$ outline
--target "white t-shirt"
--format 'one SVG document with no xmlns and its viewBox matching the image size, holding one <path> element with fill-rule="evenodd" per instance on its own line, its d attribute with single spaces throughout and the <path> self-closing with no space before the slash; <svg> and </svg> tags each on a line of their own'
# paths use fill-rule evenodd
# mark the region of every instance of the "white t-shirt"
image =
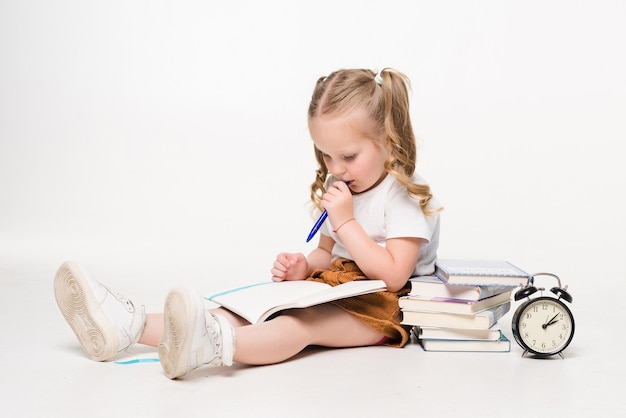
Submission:
<svg viewBox="0 0 626 418">
<path fill-rule="evenodd" d="M 424 240 L 421 246 L 420 255 L 412 276 L 433 274 L 439 240 L 439 213 L 427 216 L 423 213 L 418 200 L 408 195 L 407 189 L 396 180 L 392 175 L 388 174 L 378 186 L 364 193 L 353 195 L 353 202 L 354 216 L 366 233 L 379 245 L 384 248 L 387 239 L 406 237 L 420 238 Z M 340 258 L 353 259 L 343 244 L 338 235 L 333 232 L 328 218 L 320 228 L 321 233 L 332 238 L 335 242 L 332 252 L 333 259 Z M 440 207 L 434 196 L 429 203 L 429 208 L 436 209 Z M 414 183 L 425 184 L 425 182 L 417 173 L 413 178 Z M 331 177 L 326 184 L 331 184 L 337 180 Z"/>
</svg>

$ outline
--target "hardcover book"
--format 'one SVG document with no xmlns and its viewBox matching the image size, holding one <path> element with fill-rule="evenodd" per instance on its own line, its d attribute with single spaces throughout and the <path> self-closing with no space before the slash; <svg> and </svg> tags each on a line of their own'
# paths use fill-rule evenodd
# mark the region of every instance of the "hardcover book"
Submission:
<svg viewBox="0 0 626 418">
<path fill-rule="evenodd" d="M 472 314 L 497 305 L 510 300 L 512 291 L 510 290 L 500 294 L 476 301 L 472 300 L 457 299 L 437 297 L 429 298 L 425 298 L 417 296 L 406 296 L 399 299 L 399 307 L 404 310 L 425 311 L 444 312 L 451 313 Z"/>
<path fill-rule="evenodd" d="M 468 285 L 450 284 L 435 275 L 430 276 L 417 276 L 410 279 L 411 288 L 409 295 L 413 296 L 436 297 L 471 300 L 479 300 L 502 293 L 506 291 L 513 290 L 518 285 Z"/>
<path fill-rule="evenodd" d="M 469 340 L 498 340 L 501 336 L 502 332 L 499 328 L 479 329 L 451 328 L 427 327 L 414 326 L 412 329 L 415 336 L 419 339 Z"/>
<path fill-rule="evenodd" d="M 489 329 L 510 310 L 511 302 L 507 301 L 502 304 L 479 312 L 474 314 L 463 314 L 421 311 L 402 311 L 403 318 L 401 323 L 405 325 L 410 325 L 451 328 Z"/>
<path fill-rule="evenodd" d="M 465 352 L 510 352 L 510 340 L 507 339 L 505 335 L 501 333 L 499 338 L 495 340 L 458 340 L 436 339 L 424 339 L 418 340 L 425 351 Z"/>
</svg>

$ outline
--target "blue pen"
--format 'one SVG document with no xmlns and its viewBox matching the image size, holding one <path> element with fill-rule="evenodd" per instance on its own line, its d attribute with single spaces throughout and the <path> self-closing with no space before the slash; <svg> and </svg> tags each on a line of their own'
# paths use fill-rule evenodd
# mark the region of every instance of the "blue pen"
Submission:
<svg viewBox="0 0 626 418">
<path fill-rule="evenodd" d="M 309 242 L 316 234 L 326 219 L 328 215 L 326 210 L 324 210 L 317 221 L 314 225 L 307 238 L 306 242 Z"/>
<path fill-rule="evenodd" d="M 307 238 L 306 242 L 309 242 L 316 234 L 319 230 L 326 219 L 328 215 L 326 210 L 324 210 L 321 214 L 319 218 L 314 225 Z M 344 182 L 347 186 L 351 183 L 349 182 Z"/>
</svg>

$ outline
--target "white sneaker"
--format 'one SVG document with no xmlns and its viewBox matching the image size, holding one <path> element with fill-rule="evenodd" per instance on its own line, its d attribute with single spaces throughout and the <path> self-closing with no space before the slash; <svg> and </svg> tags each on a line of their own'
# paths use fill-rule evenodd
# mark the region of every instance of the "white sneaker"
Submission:
<svg viewBox="0 0 626 418">
<path fill-rule="evenodd" d="M 54 282 L 54 290 L 57 303 L 63 315 L 76 335 L 86 354 L 92 359 L 98 361 L 108 360 L 138 341 L 142 333 L 145 322 L 145 311 L 143 306 L 135 307 L 131 301 L 94 280 L 81 266 L 74 262 L 69 261 L 62 264 L 57 271 Z"/>
<path fill-rule="evenodd" d="M 227 320 L 222 316 L 209 313 L 205 306 L 202 298 L 193 291 L 186 288 L 177 288 L 170 291 L 165 301 L 164 316 L 164 330 L 159 343 L 159 355 L 162 367 L 167 377 L 173 379 L 180 377 L 192 370 L 206 364 L 214 366 L 232 365 L 235 346 L 235 334 L 233 328 Z"/>
</svg>

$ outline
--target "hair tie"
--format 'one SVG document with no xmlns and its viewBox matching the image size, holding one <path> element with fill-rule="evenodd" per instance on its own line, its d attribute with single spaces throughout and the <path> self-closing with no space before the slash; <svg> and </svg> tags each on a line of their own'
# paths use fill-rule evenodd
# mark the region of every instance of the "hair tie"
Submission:
<svg viewBox="0 0 626 418">
<path fill-rule="evenodd" d="M 382 71 L 375 74 L 374 81 L 380 86 L 382 86 L 383 82 L 382 74 Z"/>
</svg>

